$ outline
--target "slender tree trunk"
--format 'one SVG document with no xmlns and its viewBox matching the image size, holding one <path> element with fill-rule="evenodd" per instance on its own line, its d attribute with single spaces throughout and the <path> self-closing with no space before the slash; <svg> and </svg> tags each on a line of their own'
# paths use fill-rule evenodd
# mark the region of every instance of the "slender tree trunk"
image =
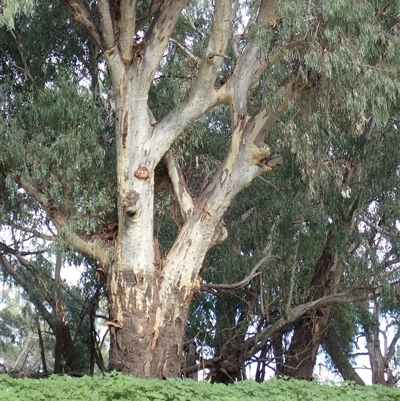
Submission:
<svg viewBox="0 0 400 401">
<path fill-rule="evenodd" d="M 276 367 L 275 374 L 277 377 L 284 375 L 284 371 L 283 346 L 282 344 L 283 338 L 282 332 L 277 332 L 272 336 L 271 341 L 274 354 Z"/>
<path fill-rule="evenodd" d="M 303 317 L 295 324 L 293 336 L 290 345 L 286 358 L 284 369 L 284 374 L 291 377 L 302 379 L 311 380 L 319 347 L 324 337 L 331 309 L 331 307 L 324 307 L 313 311 Z M 308 301 L 316 300 L 325 296 L 334 294 L 337 290 L 338 282 L 340 278 L 340 272 L 334 257 L 330 250 L 331 233 L 329 233 L 325 248 L 315 267 L 314 274 L 310 284 L 310 290 L 311 294 Z"/>
<path fill-rule="evenodd" d="M 60 252 L 58 252 L 56 257 L 55 278 L 56 291 L 55 304 L 54 310 L 56 317 L 56 328 L 55 335 L 56 339 L 55 344 L 54 370 L 54 373 L 58 374 L 62 373 L 62 347 L 63 339 L 62 316 L 62 305 L 61 282 L 61 278 L 60 274 L 62 261 Z"/>
<path fill-rule="evenodd" d="M 385 361 L 380 349 L 381 343 L 379 339 L 379 333 L 375 333 L 369 332 L 367 340 L 367 346 L 369 353 L 369 357 L 371 365 L 372 383 L 375 384 L 379 384 L 386 385 L 387 383 L 385 377 Z"/>
<path fill-rule="evenodd" d="M 43 340 L 42 331 L 40 325 L 39 317 L 37 311 L 35 314 L 35 320 L 37 328 L 38 336 L 40 351 L 41 358 L 42 364 L 43 373 L 48 373 L 47 365 L 46 360 L 44 344 Z"/>
<path fill-rule="evenodd" d="M 327 352 L 335 366 L 345 381 L 352 381 L 360 385 L 365 385 L 364 381 L 358 374 L 354 368 L 351 364 L 348 358 L 342 351 L 340 341 L 340 337 L 338 337 L 336 333 L 330 333 L 329 329 L 327 335 L 324 341 L 324 347 L 326 352 Z"/>
<path fill-rule="evenodd" d="M 387 349 L 383 350 L 380 338 L 380 324 L 379 320 L 380 310 L 380 299 L 375 299 L 372 312 L 371 321 L 366 325 L 363 326 L 366 334 L 367 346 L 371 368 L 372 384 L 393 385 L 397 382 L 394 376 L 389 364 L 391 357 Z M 369 313 L 369 306 L 366 302 L 365 307 L 366 312 Z"/>
<path fill-rule="evenodd" d="M 266 359 L 268 350 L 267 347 L 264 347 L 259 356 L 257 363 L 256 373 L 254 379 L 256 382 L 261 383 L 265 381 L 266 367 Z"/>
<path fill-rule="evenodd" d="M 68 323 L 65 318 L 62 303 L 61 277 L 62 255 L 58 251 L 56 259 L 55 279 L 56 289 L 56 297 L 54 310 L 56 317 L 56 341 L 55 352 L 54 373 L 62 373 L 62 355 L 64 350 L 65 362 L 65 371 L 76 373 L 81 373 L 81 369 L 79 361 Z"/>
<path fill-rule="evenodd" d="M 98 283 L 97 286 L 96 291 L 90 302 L 89 311 L 89 316 L 90 330 L 89 334 L 90 348 L 90 359 L 89 374 L 92 375 L 94 374 L 94 369 L 96 363 L 100 370 L 104 375 L 105 368 L 103 359 L 99 345 L 99 337 L 97 333 L 95 324 L 96 314 L 99 304 L 102 284 Z"/>
<path fill-rule="evenodd" d="M 75 345 L 72 338 L 70 328 L 68 323 L 66 321 L 63 313 L 62 328 L 62 335 L 65 354 L 65 363 L 66 371 L 72 373 L 81 374 L 81 369 L 79 359 L 76 350 Z"/>
</svg>

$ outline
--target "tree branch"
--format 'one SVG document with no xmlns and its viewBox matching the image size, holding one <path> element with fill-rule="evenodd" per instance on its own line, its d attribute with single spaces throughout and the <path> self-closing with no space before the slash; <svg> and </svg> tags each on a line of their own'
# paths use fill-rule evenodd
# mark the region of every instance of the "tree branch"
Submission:
<svg viewBox="0 0 400 401">
<path fill-rule="evenodd" d="M 41 193 L 32 181 L 25 181 L 21 179 L 19 181 L 19 185 L 42 206 L 46 213 L 58 230 L 59 235 L 73 248 L 79 252 L 81 252 L 99 261 L 104 266 L 109 263 L 109 251 L 102 243 L 90 242 L 83 239 L 73 230 L 68 226 L 68 222 L 65 216 L 60 211 L 53 209 L 51 199 L 46 197 L 43 193 Z"/>
<path fill-rule="evenodd" d="M 98 5 L 99 12 L 100 16 L 100 21 L 102 29 L 102 35 L 104 39 L 104 43 L 106 48 L 105 50 L 111 49 L 115 44 L 115 33 L 114 35 L 115 30 L 114 28 L 109 5 L 109 0 L 99 0 Z"/>
<path fill-rule="evenodd" d="M 219 100 L 214 89 L 214 85 L 220 68 L 225 58 L 214 56 L 217 54 L 225 54 L 230 33 L 232 17 L 231 0 L 216 0 L 214 19 L 206 52 L 196 78 L 184 101 L 178 109 L 171 112 L 164 117 L 154 131 L 155 144 L 155 148 L 160 154 L 155 155 L 155 159 L 160 159 L 176 138 L 191 120 L 198 118 L 202 114 L 213 106 L 217 104 Z"/>
<path fill-rule="evenodd" d="M 185 12 L 188 22 L 189 26 L 190 26 L 197 37 L 197 38 L 201 43 L 203 40 L 203 39 L 196 28 L 194 23 L 192 17 L 189 7 L 187 7 L 185 8 Z"/>
<path fill-rule="evenodd" d="M 292 323 L 308 312 L 315 309 L 340 304 L 369 300 L 375 298 L 377 295 L 373 293 L 369 294 L 353 295 L 355 288 L 348 291 L 323 297 L 317 300 L 308 302 L 292 308 L 287 315 L 279 319 L 275 322 L 269 325 L 260 333 L 254 335 L 246 340 L 243 345 L 247 350 L 245 357 L 246 360 L 263 349 L 271 335 L 280 330 L 288 324 Z"/>
<path fill-rule="evenodd" d="M 16 255 L 25 256 L 42 254 L 48 251 L 45 250 L 35 251 L 32 251 L 20 252 L 6 245 L 5 243 L 1 242 L 0 243 L 0 249 L 7 253 L 8 254 L 16 256 Z"/>
<path fill-rule="evenodd" d="M 132 62 L 133 56 L 133 48 L 135 32 L 136 18 L 137 0 L 120 0 L 120 20 L 118 25 L 119 33 L 118 42 L 122 60 L 125 66 L 129 66 Z"/>
<path fill-rule="evenodd" d="M 54 241 L 54 239 L 55 239 L 53 235 L 47 235 L 35 229 L 22 226 L 13 222 L 12 227 L 20 231 L 28 233 L 33 234 L 35 237 L 40 238 L 46 241 Z"/>
<path fill-rule="evenodd" d="M 171 151 L 168 151 L 164 157 L 168 169 L 168 173 L 172 182 L 175 194 L 180 207 L 181 213 L 185 221 L 190 213 L 193 209 L 193 201 L 185 183 L 185 180 L 180 169 L 177 164 L 172 155 Z"/>
<path fill-rule="evenodd" d="M 98 28 L 94 23 L 88 11 L 85 7 L 80 0 L 61 0 L 64 2 L 70 7 L 72 11 L 77 22 L 79 22 L 82 26 L 86 28 L 91 36 L 97 44 L 101 49 L 106 50 L 106 46 L 104 46 L 103 39 L 101 33 Z"/>
<path fill-rule="evenodd" d="M 23 266 L 31 273 L 38 285 L 44 298 L 53 308 L 54 306 L 54 300 L 52 295 L 48 289 L 46 285 L 40 276 L 40 273 L 36 267 L 29 261 L 21 256 L 21 255 L 17 253 L 14 255 L 19 262 Z"/>
<path fill-rule="evenodd" d="M 201 98 L 205 95 L 209 97 L 216 80 L 219 71 L 225 57 L 217 57 L 220 55 L 225 55 L 228 42 L 230 37 L 232 16 L 232 7 L 231 0 L 216 0 L 215 5 L 215 13 L 210 36 L 205 54 L 196 79 L 189 94 L 189 98 L 187 104 L 190 105 L 190 101 Z"/>
<path fill-rule="evenodd" d="M 143 59 L 143 67 L 145 72 L 143 78 L 146 91 L 152 83 L 160 61 L 180 15 L 189 0 L 180 0 L 182 1 L 166 2 L 162 2 L 154 17 L 151 25 L 145 36 L 143 43 L 145 44 Z"/>
<path fill-rule="evenodd" d="M 221 290 L 227 290 L 231 291 L 239 289 L 245 287 L 253 278 L 257 276 L 262 273 L 256 271 L 269 259 L 280 259 L 276 256 L 271 256 L 267 255 L 260 260 L 253 268 L 247 277 L 240 281 L 236 283 L 230 284 L 201 284 L 200 289 L 207 291 L 211 290 L 215 290 L 215 293 Z"/>
<path fill-rule="evenodd" d="M 10 30 L 10 33 L 12 36 L 16 45 L 17 49 L 19 53 L 24 67 L 23 70 L 28 78 L 31 82 L 33 86 L 38 92 L 40 88 L 37 83 L 31 74 L 24 54 L 21 46 L 13 30 Z"/>
<path fill-rule="evenodd" d="M 293 294 L 294 290 L 295 280 L 295 274 L 296 268 L 298 265 L 298 253 L 300 241 L 303 231 L 303 216 L 301 216 L 300 228 L 295 246 L 295 250 L 292 262 L 292 265 L 290 281 L 289 296 L 288 298 L 286 307 L 285 312 L 286 316 L 289 313 L 292 301 Z"/>
<path fill-rule="evenodd" d="M 51 315 L 44 306 L 43 303 L 34 296 L 35 293 L 30 286 L 31 283 L 29 283 L 20 275 L 16 272 L 11 264 L 4 255 L 0 253 L 0 260 L 3 265 L 7 271 L 7 272 L 21 288 L 25 291 L 28 296 L 29 300 L 34 304 L 37 309 L 52 329 L 54 329 L 53 319 Z"/>
<path fill-rule="evenodd" d="M 197 57 L 192 53 L 185 47 L 179 43 L 179 42 L 172 38 L 170 38 L 169 41 L 174 44 L 192 59 L 197 63 L 199 64 L 201 63 L 201 59 Z"/>
<path fill-rule="evenodd" d="M 151 4 L 150 5 L 143 15 L 136 21 L 136 31 L 138 31 L 144 28 L 147 22 L 151 19 L 152 15 L 156 13 L 160 8 L 163 2 L 163 0 L 152 0 Z"/>
<path fill-rule="evenodd" d="M 400 338 L 400 324 L 398 328 L 398 329 L 393 338 L 390 344 L 389 349 L 386 356 L 385 355 L 386 364 L 389 364 L 390 360 L 392 359 L 397 348 L 396 347 L 397 343 Z"/>
<path fill-rule="evenodd" d="M 240 123 L 236 126 L 232 135 L 231 146 L 228 154 L 211 181 L 198 198 L 193 211 L 183 226 L 174 245 L 168 254 L 164 271 L 166 279 L 168 270 L 177 268 L 174 260 L 179 257 L 174 253 L 179 251 L 179 244 L 190 241 L 191 246 L 186 257 L 199 258 L 193 266 L 200 266 L 203 261 L 206 251 L 216 244 L 220 243 L 228 236 L 225 228 L 220 226 L 223 215 L 235 196 L 257 176 L 263 172 L 273 170 L 267 165 L 270 154 L 268 146 L 259 144 L 258 137 L 267 133 L 273 126 L 281 112 L 275 112 L 270 114 L 265 110 L 255 115 L 243 117 Z M 183 272 L 181 276 L 183 282 L 189 281 L 194 273 L 182 267 Z"/>
</svg>

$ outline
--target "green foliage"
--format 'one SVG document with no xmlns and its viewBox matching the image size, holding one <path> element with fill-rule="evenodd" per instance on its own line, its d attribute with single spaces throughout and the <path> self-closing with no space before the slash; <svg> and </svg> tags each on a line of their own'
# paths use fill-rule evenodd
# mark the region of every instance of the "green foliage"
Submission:
<svg viewBox="0 0 400 401">
<path fill-rule="evenodd" d="M 16 95 L 12 105 L 20 111 L 16 116 L 9 114 L 3 128 L 3 134 L 0 138 L 0 142 L 3 149 L 0 162 L 0 169 L 18 181 L 31 179 L 43 183 L 42 190 L 54 201 L 54 206 L 62 208 L 66 213 L 79 217 L 70 223 L 76 228 L 90 232 L 114 209 L 112 198 L 114 191 L 110 186 L 113 182 L 114 173 L 113 164 L 107 165 L 110 161 L 108 153 L 114 150 L 103 141 L 104 129 L 100 124 L 101 120 L 100 111 L 88 89 L 79 85 L 73 73 L 58 71 L 53 82 L 48 83 L 48 88 L 38 93 L 23 97 Z M 94 172 L 104 171 L 102 175 Z"/>
<path fill-rule="evenodd" d="M 14 29 L 14 17 L 19 14 L 29 14 L 33 7 L 34 1 L 32 0 L 3 0 L 0 6 L 0 26 L 4 25 L 9 29 Z"/>
<path fill-rule="evenodd" d="M 38 357 L 38 347 L 34 346 L 36 342 L 35 335 L 35 327 L 34 314 L 31 305 L 23 300 L 19 293 L 14 291 L 1 297 L 0 318 L 0 351 L 2 363 L 8 370 L 18 370 L 22 368 L 29 370 L 37 368 L 36 361 Z"/>
<path fill-rule="evenodd" d="M 340 401 L 344 400 L 365 401 L 392 401 L 400 399 L 399 390 L 380 386 L 361 387 L 348 383 L 340 385 L 318 384 L 320 383 L 289 380 L 277 380 L 273 379 L 263 384 L 259 384 L 249 381 L 239 382 L 229 386 L 218 384 L 211 385 L 207 382 L 184 381 L 175 379 L 163 381 L 138 379 L 114 373 L 101 377 L 94 377 L 72 378 L 67 376 L 36 380 L 32 379 L 13 379 L 5 375 L 0 375 L 0 389 L 3 401 L 30 400 L 83 400 L 88 401 L 92 400 L 107 401 L 121 400 L 150 401 L 177 401 L 214 400 L 223 401 L 256 400 L 267 399 L 273 401 L 290 401 L 294 400 L 311 401 Z"/>
</svg>

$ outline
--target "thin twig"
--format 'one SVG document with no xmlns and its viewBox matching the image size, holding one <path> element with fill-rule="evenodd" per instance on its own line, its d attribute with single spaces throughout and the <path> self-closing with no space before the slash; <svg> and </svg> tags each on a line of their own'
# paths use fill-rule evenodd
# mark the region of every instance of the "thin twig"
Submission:
<svg viewBox="0 0 400 401">
<path fill-rule="evenodd" d="M 201 59 L 197 57 L 184 46 L 174 39 L 172 38 L 170 38 L 169 41 L 174 44 L 180 49 L 185 52 L 188 56 L 196 61 L 196 63 L 200 64 L 202 60 Z"/>
<path fill-rule="evenodd" d="M 39 86 L 31 74 L 24 54 L 21 46 L 13 30 L 10 30 L 10 33 L 12 36 L 16 45 L 18 51 L 20 55 L 24 68 L 23 70 L 34 87 L 36 91 L 40 90 Z"/>
</svg>

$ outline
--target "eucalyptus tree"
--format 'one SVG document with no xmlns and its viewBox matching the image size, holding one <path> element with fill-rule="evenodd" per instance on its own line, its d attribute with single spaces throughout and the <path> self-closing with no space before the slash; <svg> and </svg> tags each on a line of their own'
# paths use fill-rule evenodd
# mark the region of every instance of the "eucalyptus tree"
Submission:
<svg viewBox="0 0 400 401">
<path fill-rule="evenodd" d="M 16 31 L 26 32 L 30 22 L 21 18 L 11 34 L 14 49 L 6 53 L 3 69 L 20 78 L 5 86 L 4 115 L 2 142 L 1 170 L 9 189 L 14 181 L 45 214 L 43 220 L 65 245 L 98 261 L 98 271 L 106 277 L 110 307 L 110 368 L 144 377 L 169 377 L 179 375 L 188 308 L 201 283 L 201 267 L 208 250 L 224 241 L 228 234 L 222 217 L 237 194 L 261 174 L 271 172 L 283 162 L 280 151 L 284 145 L 294 152 L 308 173 L 320 155 L 310 147 L 326 143 L 327 136 L 343 139 L 351 135 L 351 130 L 339 132 L 336 128 L 339 109 L 350 127 L 364 124 L 363 111 L 368 105 L 375 121 L 386 122 L 391 105 L 398 99 L 397 46 L 398 2 L 334 2 L 324 1 L 300 2 L 218 0 L 214 2 L 181 0 L 152 1 L 64 0 L 72 13 L 68 16 L 57 1 L 38 1 L 36 7 L 60 22 L 38 17 L 36 26 L 46 46 L 42 50 L 36 37 L 26 35 L 26 48 Z M 217 137 L 227 126 L 229 131 L 224 158 L 196 193 L 191 192 L 172 146 L 183 133 L 196 138 L 195 122 L 222 108 L 229 111 L 230 122 L 206 128 Z M 156 166 L 165 162 L 179 209 L 179 229 L 168 250 L 161 252 L 154 230 Z M 81 83 L 86 78 L 94 95 L 114 107 L 108 112 L 92 101 Z M 311 299 L 303 313 L 322 303 L 326 306 L 337 301 L 334 295 L 322 301 Z M 38 51 L 47 54 L 45 66 L 39 65 L 28 53 Z M 104 134 L 111 119 L 114 123 L 114 138 Z M 61 33 L 51 43 L 45 40 L 52 31 Z M 32 90 L 20 89 L 28 79 Z M 116 205 L 118 225 L 111 219 Z M 115 174 L 109 173 L 115 159 Z M 97 82 L 108 74 L 109 81 Z M 253 352 L 260 345 L 253 341 Z M 112 157 L 114 143 L 117 155 Z"/>
</svg>

